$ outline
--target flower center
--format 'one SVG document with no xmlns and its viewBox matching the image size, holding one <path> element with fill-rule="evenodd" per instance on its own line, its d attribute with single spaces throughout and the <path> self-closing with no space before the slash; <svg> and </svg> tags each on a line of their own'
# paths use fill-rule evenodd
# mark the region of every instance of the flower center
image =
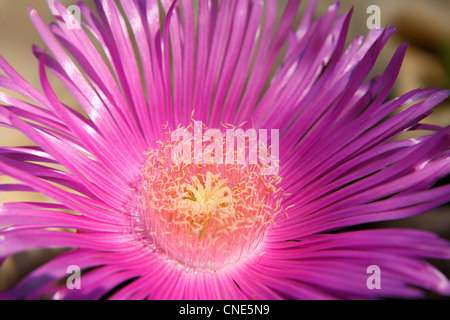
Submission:
<svg viewBox="0 0 450 320">
<path fill-rule="evenodd" d="M 158 150 L 151 150 L 147 155 L 140 190 L 142 198 L 139 216 L 146 240 L 172 259 L 191 269 L 206 269 L 215 271 L 221 268 L 235 263 L 252 253 L 260 243 L 266 230 L 280 210 L 282 190 L 276 186 L 282 181 L 278 175 L 262 175 L 263 166 L 256 164 L 215 164 L 211 162 L 198 164 L 190 163 L 173 163 L 173 152 L 179 142 L 165 141 Z"/>
</svg>

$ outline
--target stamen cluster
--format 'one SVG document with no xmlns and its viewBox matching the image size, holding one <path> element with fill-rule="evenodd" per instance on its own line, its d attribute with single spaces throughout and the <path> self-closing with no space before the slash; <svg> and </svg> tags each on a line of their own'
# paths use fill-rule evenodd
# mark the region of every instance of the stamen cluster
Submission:
<svg viewBox="0 0 450 320">
<path fill-rule="evenodd" d="M 140 188 L 142 199 L 140 218 L 145 233 L 150 242 L 170 258 L 182 264 L 188 268 L 216 270 L 235 263 L 255 250 L 261 241 L 267 227 L 279 212 L 281 207 L 282 189 L 277 187 L 282 179 L 277 175 L 263 175 L 261 166 L 257 164 L 244 165 L 240 164 L 214 164 L 174 163 L 171 159 L 172 150 L 177 144 L 171 141 L 159 142 L 160 148 L 148 152 Z"/>
</svg>

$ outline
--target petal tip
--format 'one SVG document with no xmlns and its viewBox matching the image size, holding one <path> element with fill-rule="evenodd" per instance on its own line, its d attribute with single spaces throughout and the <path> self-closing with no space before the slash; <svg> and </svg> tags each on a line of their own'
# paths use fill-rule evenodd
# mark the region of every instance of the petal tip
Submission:
<svg viewBox="0 0 450 320">
<path fill-rule="evenodd" d="M 27 8 L 30 16 L 33 16 L 37 14 L 37 11 L 32 7 L 30 6 Z"/>
</svg>

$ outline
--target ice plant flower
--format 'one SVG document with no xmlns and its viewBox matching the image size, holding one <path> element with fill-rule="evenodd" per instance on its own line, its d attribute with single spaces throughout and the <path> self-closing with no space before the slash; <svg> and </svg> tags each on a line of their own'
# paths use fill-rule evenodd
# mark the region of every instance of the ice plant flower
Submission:
<svg viewBox="0 0 450 320">
<path fill-rule="evenodd" d="M 371 222 L 411 217 L 450 201 L 450 186 L 435 183 L 450 172 L 449 129 L 420 123 L 448 94 L 448 90 L 418 89 L 387 101 L 407 47 L 402 44 L 380 77 L 367 78 L 394 27 L 374 30 L 345 46 L 351 11 L 340 16 L 338 4 L 332 5 L 320 18 L 313 18 L 317 0 L 309 3 L 297 27 L 295 20 L 300 0 L 288 1 L 277 23 L 278 1 L 186 0 L 98 0 L 95 13 L 82 3 L 77 4 L 82 14 L 81 25 L 74 27 L 72 16 L 60 2 L 48 1 L 56 23 L 47 27 L 33 8 L 29 15 L 49 50 L 33 49 L 38 60 L 42 92 L 32 87 L 1 57 L 0 87 L 9 90 L 0 93 L 0 125 L 19 130 L 35 142 L 37 147 L 0 147 L 0 172 L 20 182 L 0 185 L 2 192 L 19 191 L 39 192 L 53 199 L 54 203 L 6 202 L 0 205 L 0 261 L 28 249 L 61 247 L 69 250 L 26 275 L 15 287 L 1 293 L 2 298 L 102 299 L 348 299 L 352 298 L 419 297 L 427 290 L 450 295 L 450 281 L 425 259 L 450 257 L 449 242 L 429 232 L 406 229 L 342 229 Z M 217 133 L 231 127 L 245 130 L 276 129 L 279 133 L 279 172 L 272 175 L 262 174 L 263 164 L 173 162 L 172 152 L 180 140 L 171 140 L 176 129 L 191 129 L 194 120 Z M 80 114 L 62 103 L 51 86 L 46 73 L 52 73 L 76 99 L 84 112 Z M 75 265 L 82 271 L 80 291 L 67 286 L 68 268 Z M 393 139 L 405 131 L 428 130 L 430 135 L 404 140 Z M 377 266 L 381 272 L 379 288 L 370 287 L 370 266 Z M 194 139 L 203 154 L 218 155 L 202 140 Z M 18 99 L 7 93 L 12 90 L 27 99 Z M 216 146 L 225 141 L 203 138 Z M 410 107 L 394 114 L 402 106 Z"/>
</svg>

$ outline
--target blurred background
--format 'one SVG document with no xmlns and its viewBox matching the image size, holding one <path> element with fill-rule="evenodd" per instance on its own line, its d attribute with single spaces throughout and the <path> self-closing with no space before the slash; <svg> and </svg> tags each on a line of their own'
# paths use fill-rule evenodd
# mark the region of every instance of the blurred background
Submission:
<svg viewBox="0 0 450 320">
<path fill-rule="evenodd" d="M 450 0 L 341 0 L 341 14 L 352 8 L 354 10 L 351 22 L 348 43 L 358 35 L 368 33 L 366 22 L 371 15 L 366 9 L 371 5 L 376 5 L 380 8 L 381 26 L 396 25 L 397 29 L 378 61 L 371 75 L 381 74 L 397 48 L 404 42 L 409 42 L 409 47 L 398 80 L 390 95 L 391 99 L 419 87 L 428 87 L 450 89 Z M 0 53 L 27 81 L 40 90 L 37 61 L 30 50 L 34 43 L 43 49 L 44 45 L 29 18 L 27 7 L 34 7 L 46 23 L 51 23 L 53 19 L 47 6 L 47 0 L 0 0 Z M 61 251 L 57 250 L 32 250 L 7 259 L 0 269 L 0 290 L 12 286 L 23 276 Z M 375 227 L 409 227 L 433 231 L 441 236 L 450 240 L 450 205 L 445 205 L 420 216 L 393 222 L 378 223 Z M 0 127 L 0 146 L 26 146 L 34 144 L 19 132 Z M 423 122 L 445 126 L 450 125 L 450 100 L 448 99 L 435 109 L 434 113 Z M 0 202 L 19 201 L 52 201 L 39 194 L 18 193 L 0 194 Z M 77 103 L 57 81 L 50 81 L 64 103 L 78 109 Z M 437 266 L 450 278 L 450 261 L 431 261 Z M 327 0 L 319 0 L 317 15 L 321 14 L 335 1 Z M 15 181 L 0 174 L 0 183 L 9 183 Z M 70 0 L 61 0 L 66 7 L 76 2 Z M 300 17 L 308 1 L 303 1 L 299 14 Z M 428 294 L 429 299 L 443 299 L 432 294 Z M 91 0 L 85 0 L 90 7 L 94 7 Z M 279 2 L 283 5 L 289 0 L 284 0 Z M 448 180 L 439 183 L 448 183 Z"/>
</svg>

